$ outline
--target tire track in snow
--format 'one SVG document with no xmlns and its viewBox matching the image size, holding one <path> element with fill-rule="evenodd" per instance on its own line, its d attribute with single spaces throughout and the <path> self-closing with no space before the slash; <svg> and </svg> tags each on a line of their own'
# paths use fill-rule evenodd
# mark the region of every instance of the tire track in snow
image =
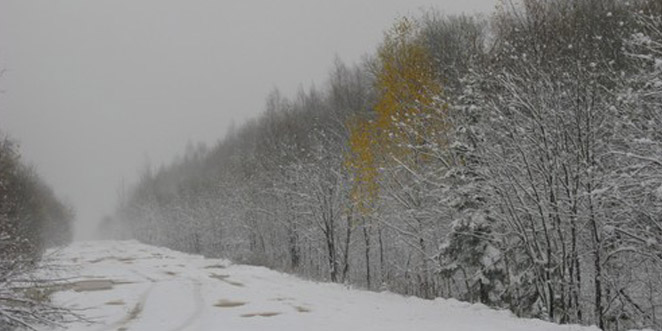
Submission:
<svg viewBox="0 0 662 331">
<path fill-rule="evenodd" d="M 126 316 L 119 320 L 115 322 L 98 329 L 98 331 L 106 331 L 117 330 L 127 326 L 130 323 L 138 318 L 143 310 L 144 310 L 145 304 L 155 285 L 156 284 L 152 282 L 146 291 L 143 292 L 136 303 Z"/>
<path fill-rule="evenodd" d="M 140 295 L 137 301 L 127 315 L 121 319 L 117 321 L 98 329 L 98 331 L 103 331 L 120 330 L 124 328 L 139 317 L 145 307 L 146 302 L 157 282 L 156 280 L 150 277 L 139 272 L 135 269 L 128 270 L 147 281 L 145 282 L 150 284 L 148 288 Z"/>
<path fill-rule="evenodd" d="M 194 288 L 193 289 L 193 298 L 195 303 L 195 307 L 194 311 L 186 320 L 176 327 L 170 330 L 173 331 L 181 331 L 188 327 L 189 327 L 195 323 L 200 315 L 201 315 L 204 308 L 204 301 L 202 295 L 202 283 L 198 280 L 191 278 L 192 283 Z"/>
</svg>

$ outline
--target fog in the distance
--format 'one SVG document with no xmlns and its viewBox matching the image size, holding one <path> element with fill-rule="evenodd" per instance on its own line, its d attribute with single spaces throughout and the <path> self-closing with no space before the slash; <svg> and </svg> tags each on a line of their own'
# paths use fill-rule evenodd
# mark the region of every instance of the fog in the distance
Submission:
<svg viewBox="0 0 662 331">
<path fill-rule="evenodd" d="M 20 141 L 23 157 L 36 166 L 39 172 L 54 189 L 74 206 L 78 215 L 77 238 L 90 237 L 102 215 L 113 213 L 121 183 L 131 184 L 140 169 L 148 165 L 156 167 L 183 152 L 187 142 L 204 142 L 210 145 L 222 137 L 232 121 L 238 124 L 262 111 L 265 96 L 276 86 L 286 95 L 292 95 L 302 85 L 321 84 L 336 56 L 349 63 L 360 61 L 363 54 L 373 50 L 395 18 L 402 15 L 419 13 L 419 9 L 433 7 L 450 14 L 492 11 L 497 0 L 415 0 L 327 1 L 311 0 L 263 1 L 81 0 L 2 0 L 0 4 L 0 65 L 5 71 L 0 80 L 0 129 Z"/>
</svg>

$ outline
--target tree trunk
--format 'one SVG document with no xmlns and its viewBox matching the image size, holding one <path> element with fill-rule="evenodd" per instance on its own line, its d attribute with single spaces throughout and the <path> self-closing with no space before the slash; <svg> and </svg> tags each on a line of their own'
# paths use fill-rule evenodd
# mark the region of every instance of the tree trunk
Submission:
<svg viewBox="0 0 662 331">
<path fill-rule="evenodd" d="M 290 256 L 290 263 L 292 270 L 296 270 L 300 264 L 300 256 L 298 246 L 298 241 L 296 229 L 296 222 L 292 221 L 288 229 L 288 240 Z"/>
<path fill-rule="evenodd" d="M 604 330 L 604 323 L 602 301 L 602 269 L 600 252 L 601 241 L 599 235 L 599 231 L 593 208 L 592 200 L 589 194 L 590 220 L 594 250 L 593 254 L 594 256 L 594 284 L 595 282 L 594 291 L 595 317 L 599 328 Z M 590 193 L 592 187 L 589 183 L 588 188 Z"/>
<path fill-rule="evenodd" d="M 343 258 L 344 264 L 342 272 L 342 282 L 346 282 L 350 266 L 349 259 L 349 249 L 351 236 L 352 224 L 352 213 L 351 209 L 347 216 L 346 233 L 344 250 L 344 254 Z"/>
<path fill-rule="evenodd" d="M 385 272 L 384 253 L 384 249 L 382 232 L 381 225 L 380 227 L 378 223 L 378 237 L 379 243 L 380 263 L 380 279 L 383 284 L 385 281 Z"/>
<path fill-rule="evenodd" d="M 367 287 L 370 291 L 371 287 L 371 279 L 370 258 L 370 239 L 369 232 L 367 226 L 364 219 L 363 230 L 365 244 L 365 248 L 366 268 L 366 279 Z"/>
<path fill-rule="evenodd" d="M 325 232 L 328 254 L 328 258 L 330 278 L 332 282 L 337 282 L 338 276 L 337 278 L 338 265 L 336 257 L 336 250 L 334 236 L 334 232 L 333 225 L 328 222 L 325 222 Z"/>
</svg>

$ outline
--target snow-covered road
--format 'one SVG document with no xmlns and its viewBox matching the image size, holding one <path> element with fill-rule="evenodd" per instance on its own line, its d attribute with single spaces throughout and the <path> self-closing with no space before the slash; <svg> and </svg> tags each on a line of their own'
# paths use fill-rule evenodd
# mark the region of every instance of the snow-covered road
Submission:
<svg viewBox="0 0 662 331">
<path fill-rule="evenodd" d="M 132 241 L 99 241 L 76 243 L 58 252 L 53 257 L 59 265 L 66 266 L 63 277 L 75 277 L 75 284 L 54 294 L 54 301 L 77 309 L 96 324 L 70 324 L 69 330 L 115 331 L 120 330 L 153 330 L 164 331 L 197 330 L 389 330 L 520 330 L 524 331 L 561 330 L 598 330 L 576 326 L 561 326 L 536 320 L 517 319 L 507 312 L 491 310 L 479 305 L 472 305 L 452 300 L 425 300 L 386 293 L 377 293 L 346 288 L 342 285 L 311 282 L 264 268 L 232 264 L 228 261 L 189 255 Z"/>
</svg>

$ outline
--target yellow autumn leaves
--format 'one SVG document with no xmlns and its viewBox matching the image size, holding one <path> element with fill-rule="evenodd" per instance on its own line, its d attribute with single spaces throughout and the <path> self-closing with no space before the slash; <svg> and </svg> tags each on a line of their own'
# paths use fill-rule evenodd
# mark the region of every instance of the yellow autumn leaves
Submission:
<svg viewBox="0 0 662 331">
<path fill-rule="evenodd" d="M 369 212 L 378 192 L 379 168 L 395 160 L 407 162 L 414 166 L 424 160 L 426 146 L 438 144 L 437 131 L 446 131 L 447 125 L 444 119 L 445 106 L 440 103 L 441 87 L 436 79 L 432 60 L 426 48 L 418 37 L 416 23 L 408 19 L 401 19 L 386 35 L 377 55 L 375 69 L 375 86 L 378 96 L 371 119 L 367 116 L 353 118 L 348 125 L 350 130 L 349 145 L 350 151 L 346 157 L 346 165 L 354 178 L 352 197 L 359 210 L 363 213 Z"/>
<path fill-rule="evenodd" d="M 374 123 L 364 119 L 357 119 L 354 123 L 350 123 L 350 135 L 349 146 L 350 151 L 346 157 L 345 161 L 347 167 L 353 175 L 353 185 L 351 193 L 351 198 L 360 212 L 366 214 L 369 212 L 378 192 L 378 173 L 376 156 L 373 144 L 376 140 L 374 134 Z"/>
</svg>

